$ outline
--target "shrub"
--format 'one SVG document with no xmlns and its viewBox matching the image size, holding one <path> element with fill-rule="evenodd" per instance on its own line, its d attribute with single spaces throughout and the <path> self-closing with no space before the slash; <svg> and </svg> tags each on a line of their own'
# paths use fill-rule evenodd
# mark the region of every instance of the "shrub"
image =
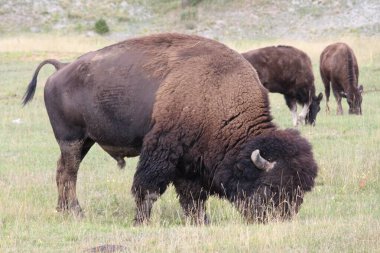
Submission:
<svg viewBox="0 0 380 253">
<path fill-rule="evenodd" d="M 102 35 L 103 34 L 105 34 L 109 32 L 110 31 L 108 26 L 105 20 L 101 18 L 102 19 L 97 20 L 95 24 L 95 32 Z"/>
</svg>

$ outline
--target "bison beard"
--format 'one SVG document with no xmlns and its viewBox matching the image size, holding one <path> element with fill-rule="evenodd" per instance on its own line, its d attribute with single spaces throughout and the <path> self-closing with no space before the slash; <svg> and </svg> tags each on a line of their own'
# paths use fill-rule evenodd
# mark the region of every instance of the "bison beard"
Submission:
<svg viewBox="0 0 380 253">
<path fill-rule="evenodd" d="M 261 84 L 255 71 L 241 55 L 218 42 L 200 37 L 176 34 L 161 34 L 129 40 L 86 54 L 69 64 L 61 64 L 54 60 L 45 61 L 39 65 L 25 95 L 24 105 L 32 99 L 36 86 L 38 71 L 45 64 L 51 63 L 58 69 L 48 80 L 45 86 L 45 103 L 53 130 L 61 151 L 57 169 L 58 211 L 72 211 L 76 214 L 82 214 L 76 195 L 76 180 L 80 163 L 95 142 L 122 165 L 124 157 L 140 156 L 133 182 L 132 191 L 136 201 L 136 225 L 149 221 L 153 204 L 171 182 L 175 186 L 184 214 L 198 223 L 209 223 L 204 204 L 210 195 L 217 195 L 234 203 L 248 220 L 263 221 L 269 220 L 273 212 L 280 218 L 288 218 L 297 213 L 305 192 L 313 187 L 317 169 L 309 143 L 295 130 L 279 130 L 271 121 L 267 92 Z"/>
<path fill-rule="evenodd" d="M 263 222 L 273 219 L 288 219 L 298 212 L 299 208 L 303 201 L 304 192 L 311 190 L 314 185 L 314 179 L 317 174 L 317 167 L 312 158 L 312 153 L 310 144 L 304 139 L 300 137 L 299 133 L 295 130 L 279 130 L 266 135 L 260 136 L 247 143 L 242 150 L 236 166 L 245 169 L 236 176 L 236 180 L 242 182 L 245 177 L 248 182 L 255 178 L 255 183 L 253 188 L 250 184 L 239 184 L 240 186 L 234 188 L 236 191 L 231 199 L 248 220 Z M 254 149 L 260 150 L 263 157 L 274 164 L 273 168 L 268 171 L 256 173 L 256 168 L 252 168 L 250 159 L 248 157 Z M 233 188 L 236 182 L 232 181 L 231 186 Z"/>
</svg>

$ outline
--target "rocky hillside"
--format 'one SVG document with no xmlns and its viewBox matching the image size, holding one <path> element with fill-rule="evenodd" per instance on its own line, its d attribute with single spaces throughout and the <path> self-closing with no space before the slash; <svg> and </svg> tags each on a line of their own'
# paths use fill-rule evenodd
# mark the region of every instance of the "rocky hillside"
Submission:
<svg viewBox="0 0 380 253">
<path fill-rule="evenodd" d="M 232 38 L 236 39 L 285 38 L 295 39 L 334 36 L 344 34 L 380 35 L 380 0 L 278 0 L 177 0 L 106 0 L 102 1 L 88 0 L 0 0 L 0 33 L 9 33 L 28 32 L 39 33 L 44 32 L 81 33 L 92 34 L 95 22 L 101 18 L 105 19 L 111 31 L 107 36 L 120 37 L 126 37 L 155 32 L 170 31 L 194 33 L 217 39 Z"/>
</svg>

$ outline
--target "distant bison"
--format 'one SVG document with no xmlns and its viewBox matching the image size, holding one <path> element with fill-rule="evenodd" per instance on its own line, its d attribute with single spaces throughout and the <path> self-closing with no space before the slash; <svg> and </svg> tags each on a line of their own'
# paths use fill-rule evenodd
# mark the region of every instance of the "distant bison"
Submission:
<svg viewBox="0 0 380 253">
<path fill-rule="evenodd" d="M 311 61 L 307 54 L 296 48 L 288 46 L 272 46 L 249 51 L 242 54 L 252 65 L 256 70 L 262 84 L 271 92 L 283 94 L 287 105 L 292 112 L 293 124 L 296 127 L 300 122 L 315 125 L 317 115 L 320 109 L 319 105 L 323 96 L 321 92 L 317 97 L 315 93 L 314 78 Z M 303 107 L 298 119 L 297 114 L 297 103 L 301 104 Z"/>
<path fill-rule="evenodd" d="M 363 86 L 358 84 L 359 73 L 357 61 L 353 51 L 346 43 L 335 43 L 326 47 L 321 54 L 320 59 L 320 74 L 325 87 L 326 103 L 327 110 L 329 110 L 328 101 L 329 103 L 330 89 L 330 82 L 336 100 L 338 105 L 337 110 L 337 114 L 339 115 L 343 114 L 343 111 L 341 101 L 342 97 L 346 98 L 349 105 L 349 113 L 362 115 L 362 110 L 361 106 L 362 102 L 362 98 Z"/>
<path fill-rule="evenodd" d="M 185 214 L 200 223 L 207 222 L 205 203 L 209 195 L 217 195 L 227 199 L 236 205 L 248 220 L 265 221 L 273 214 L 280 218 L 289 218 L 297 212 L 303 200 L 304 193 L 312 189 L 317 172 L 317 166 L 313 158 L 311 145 L 294 130 L 279 130 L 271 121 L 267 93 L 250 64 L 238 53 L 215 41 L 196 36 L 173 34 L 161 34 L 127 40 L 84 55 L 72 63 L 63 65 L 54 60 L 43 61 L 37 69 L 25 95 L 24 104 L 31 100 L 35 91 L 38 72 L 43 64 L 51 63 L 59 70 L 48 79 L 45 88 L 45 103 L 54 133 L 61 150 L 57 171 L 58 201 L 58 211 L 69 210 L 80 213 L 81 209 L 76 196 L 76 183 L 79 164 L 95 142 L 119 162 L 126 156 L 140 156 L 132 187 L 137 206 L 135 222 L 139 224 L 149 220 L 152 206 L 158 197 L 163 194 L 170 183 L 174 184 Z"/>
</svg>

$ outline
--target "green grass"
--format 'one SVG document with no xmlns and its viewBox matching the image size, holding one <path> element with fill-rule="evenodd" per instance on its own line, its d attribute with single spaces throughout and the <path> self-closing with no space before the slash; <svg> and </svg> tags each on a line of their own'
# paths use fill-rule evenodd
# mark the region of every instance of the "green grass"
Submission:
<svg viewBox="0 0 380 253">
<path fill-rule="evenodd" d="M 57 193 L 55 181 L 55 167 L 59 153 L 43 103 L 43 84 L 47 77 L 54 71 L 52 67 L 45 67 L 40 74 L 35 98 L 26 108 L 21 108 L 21 98 L 38 63 L 46 57 L 54 57 L 67 60 L 75 58 L 84 52 L 98 48 L 108 42 L 82 38 L 80 43 L 73 43 L 75 39 L 43 37 L 29 38 L 30 44 L 12 47 L 12 38 L 0 39 L 0 152 L 0 252 L 81 252 L 86 249 L 104 244 L 118 244 L 126 246 L 131 252 L 378 252 L 380 245 L 380 159 L 378 153 L 380 149 L 380 101 L 378 92 L 366 92 L 363 98 L 363 116 L 347 116 L 347 105 L 344 101 L 345 116 L 335 116 L 336 103 L 332 97 L 330 104 L 331 114 L 325 113 L 324 99 L 316 127 L 300 127 L 301 132 L 313 145 L 314 154 L 320 168 L 316 186 L 312 192 L 307 194 L 299 215 L 292 221 L 279 223 L 275 222 L 264 225 L 253 224 L 247 225 L 236 210 L 226 201 L 211 197 L 207 204 L 212 224 L 206 227 L 192 226 L 186 222 L 172 186 L 155 205 L 151 224 L 146 227 L 133 227 L 134 203 L 130 190 L 137 159 L 128 159 L 126 169 L 119 171 L 115 161 L 95 145 L 82 163 L 78 177 L 78 197 L 87 217 L 79 221 L 73 217 L 55 212 Z M 380 60 L 380 39 L 366 38 L 354 38 L 349 41 L 355 50 L 360 52 L 360 81 L 367 91 L 373 91 L 380 88 L 379 64 Z M 271 106 L 275 122 L 281 127 L 291 127 L 291 116 L 281 95 L 270 94 Z M 318 68 L 318 52 L 327 42 L 290 42 L 285 44 L 298 46 L 311 55 L 315 70 L 317 90 L 322 91 Z M 276 41 L 226 42 L 240 51 L 260 46 L 285 43 Z M 52 48 L 45 51 L 39 50 L 40 45 L 51 40 L 64 44 L 59 51 Z M 368 40 L 373 47 L 361 47 Z M 12 121 L 20 119 L 21 123 L 17 124 Z"/>
</svg>

